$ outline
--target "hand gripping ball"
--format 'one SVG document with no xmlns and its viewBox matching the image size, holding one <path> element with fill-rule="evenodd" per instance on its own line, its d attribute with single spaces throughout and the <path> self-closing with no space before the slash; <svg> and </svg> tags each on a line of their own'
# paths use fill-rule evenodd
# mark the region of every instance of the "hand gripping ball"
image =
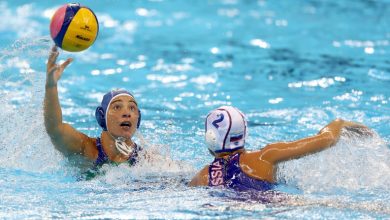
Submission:
<svg viewBox="0 0 390 220">
<path fill-rule="evenodd" d="M 86 49 L 90 47 L 94 42 L 98 34 L 99 29 L 98 25 L 98 21 L 93 11 L 87 7 L 81 6 L 77 3 L 71 3 L 62 6 L 55 12 L 51 20 L 50 26 L 50 30 L 51 36 L 54 41 L 56 45 L 64 50 L 72 52 L 78 52 Z"/>
</svg>

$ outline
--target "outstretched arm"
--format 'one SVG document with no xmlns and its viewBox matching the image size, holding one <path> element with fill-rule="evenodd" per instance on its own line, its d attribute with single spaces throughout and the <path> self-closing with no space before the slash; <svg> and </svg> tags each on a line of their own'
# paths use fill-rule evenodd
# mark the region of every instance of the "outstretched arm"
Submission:
<svg viewBox="0 0 390 220">
<path fill-rule="evenodd" d="M 320 151 L 325 149 L 337 143 L 339 139 L 341 132 L 342 128 L 346 127 L 357 128 L 363 128 L 368 129 L 365 126 L 357 123 L 341 120 L 343 119 L 336 119 L 320 130 L 320 131 L 317 135 L 292 142 L 286 142 L 276 143 L 268 145 L 260 151 L 260 159 L 267 161 L 272 164 L 275 164 L 279 162 L 297 158 Z"/>
<path fill-rule="evenodd" d="M 68 124 L 62 122 L 62 112 L 58 96 L 57 83 L 61 76 L 65 68 L 72 62 L 72 58 L 68 58 L 65 62 L 60 65 L 56 64 L 56 61 L 59 54 L 57 47 L 54 46 L 51 51 L 49 57 L 47 64 L 47 71 L 45 91 L 44 106 L 44 119 L 46 130 L 50 137 L 55 147 L 59 150 L 64 153 L 83 153 L 84 151 L 85 142 L 89 139 L 87 136 L 76 130 Z"/>
</svg>

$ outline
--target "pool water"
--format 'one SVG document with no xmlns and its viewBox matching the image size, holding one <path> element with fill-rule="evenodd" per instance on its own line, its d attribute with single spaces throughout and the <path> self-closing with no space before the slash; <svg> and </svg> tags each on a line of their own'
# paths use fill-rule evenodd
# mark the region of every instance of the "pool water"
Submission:
<svg viewBox="0 0 390 220">
<path fill-rule="evenodd" d="M 92 48 L 80 53 L 61 52 L 60 61 L 72 56 L 75 60 L 66 70 L 58 84 L 64 120 L 89 136 L 98 136 L 101 131 L 94 118 L 94 112 L 104 93 L 113 88 L 127 88 L 133 92 L 142 110 L 141 136 L 135 139 L 156 155 L 152 161 L 140 162 L 135 168 L 124 165 L 103 167 L 105 174 L 88 181 L 79 180 L 84 168 L 78 166 L 79 158 L 66 158 L 54 149 L 44 129 L 42 107 L 45 79 L 45 64 L 52 42 L 49 35 L 49 24 L 52 13 L 64 2 L 58 1 L 0 1 L 0 101 L 1 110 L 0 151 L 0 218 L 181 218 L 209 219 L 222 218 L 368 219 L 390 219 L 390 89 L 390 22 L 390 4 L 387 0 L 369 1 L 362 0 L 352 1 L 321 0 L 303 1 L 250 1 L 238 0 L 192 1 L 167 0 L 133 1 L 81 1 L 96 13 L 100 26 L 99 36 Z M 204 119 L 208 112 L 221 105 L 234 105 L 245 113 L 249 121 L 248 150 L 255 150 L 276 141 L 291 141 L 314 134 L 333 119 L 338 118 L 360 122 L 375 130 L 376 136 L 364 138 L 345 133 L 336 146 L 314 155 L 280 164 L 278 172 L 279 184 L 272 196 L 257 192 L 239 193 L 220 189 L 192 188 L 185 186 L 197 171 L 212 160 L 204 144 L 203 133 Z M 271 202 L 264 202 L 264 198 L 270 198 Z"/>
</svg>

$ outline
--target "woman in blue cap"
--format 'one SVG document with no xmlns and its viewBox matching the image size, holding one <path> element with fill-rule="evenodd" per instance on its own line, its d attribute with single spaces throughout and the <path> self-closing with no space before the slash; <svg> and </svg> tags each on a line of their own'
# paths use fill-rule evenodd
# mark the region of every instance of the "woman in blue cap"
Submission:
<svg viewBox="0 0 390 220">
<path fill-rule="evenodd" d="M 90 137 L 78 131 L 69 124 L 63 122 L 62 117 L 62 112 L 58 96 L 57 83 L 66 67 L 72 62 L 72 58 L 70 58 L 60 65 L 55 63 L 59 54 L 57 47 L 53 46 L 47 64 L 47 72 L 44 103 L 44 119 L 46 130 L 50 137 L 53 144 L 58 150 L 66 155 L 73 154 L 79 154 L 93 161 L 96 167 L 108 162 L 122 163 L 126 161 L 133 165 L 137 160 L 138 152 L 140 149 L 132 139 L 133 136 L 140 124 L 141 116 L 137 103 L 132 94 L 125 90 L 119 90 L 111 91 L 104 95 L 101 105 L 97 107 L 95 115 L 98 123 L 103 129 L 100 137 L 96 138 Z"/>
<path fill-rule="evenodd" d="M 252 190 L 267 191 L 274 187 L 276 180 L 275 174 L 278 163 L 297 158 L 323 150 L 337 143 L 343 127 L 359 134 L 373 135 L 366 126 L 352 122 L 336 119 L 321 129 L 317 135 L 291 142 L 282 142 L 269 144 L 260 150 L 250 152 L 245 150 L 245 141 L 248 132 L 246 119 L 243 113 L 236 108 L 231 106 L 222 106 L 210 112 L 206 118 L 205 138 L 209 151 L 214 157 L 214 161 L 206 166 L 195 175 L 189 185 L 192 186 L 218 186 L 230 188 L 241 191 L 246 190 Z"/>
</svg>

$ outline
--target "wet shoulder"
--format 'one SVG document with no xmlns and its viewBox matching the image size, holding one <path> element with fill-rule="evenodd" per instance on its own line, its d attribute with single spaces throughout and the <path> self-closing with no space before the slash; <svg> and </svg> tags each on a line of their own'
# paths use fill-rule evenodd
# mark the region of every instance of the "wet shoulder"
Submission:
<svg viewBox="0 0 390 220">
<path fill-rule="evenodd" d="M 207 165 L 197 173 L 190 182 L 189 185 L 190 186 L 206 186 L 208 185 L 209 177 L 209 165 Z"/>
<path fill-rule="evenodd" d="M 97 146 L 99 141 L 98 142 L 98 138 L 94 138 L 88 137 L 88 138 L 84 140 L 84 144 L 85 148 L 84 149 L 84 156 L 88 158 L 88 159 L 95 160 L 98 158 L 98 151 L 99 153 Z"/>
<path fill-rule="evenodd" d="M 256 179 L 261 180 L 265 180 L 270 182 L 274 182 L 274 169 L 275 169 L 274 165 L 269 162 L 268 161 L 261 158 L 263 152 L 259 151 L 254 151 L 252 152 L 246 152 L 242 153 L 239 160 L 239 164 L 242 171 L 249 176 Z"/>
<path fill-rule="evenodd" d="M 259 160 L 261 160 L 261 156 L 263 152 L 260 150 L 256 151 L 246 151 L 240 154 L 240 162 L 253 163 L 258 163 Z"/>
</svg>

